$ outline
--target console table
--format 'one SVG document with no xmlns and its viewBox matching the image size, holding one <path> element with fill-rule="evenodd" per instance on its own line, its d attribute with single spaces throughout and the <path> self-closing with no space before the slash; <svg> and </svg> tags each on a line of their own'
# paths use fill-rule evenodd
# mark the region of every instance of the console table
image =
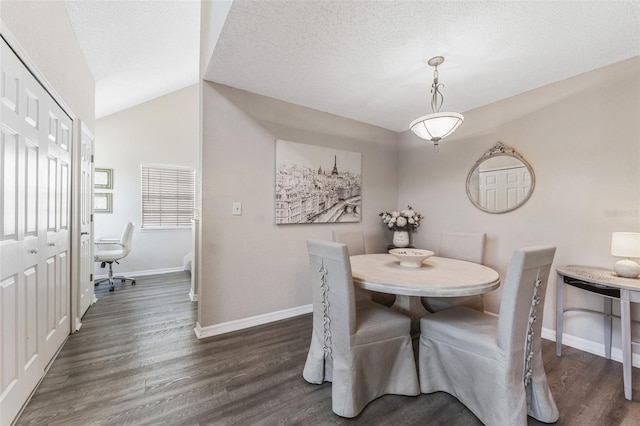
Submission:
<svg viewBox="0 0 640 426">
<path fill-rule="evenodd" d="M 616 275 L 614 271 L 603 268 L 570 265 L 556 268 L 557 275 L 556 320 L 556 355 L 561 357 L 561 351 L 563 327 L 563 313 L 570 311 L 585 311 L 598 313 L 604 316 L 605 334 L 605 355 L 609 360 L 611 355 L 611 308 L 613 299 L 620 299 L 621 321 L 621 336 L 622 344 L 624 391 L 626 399 L 632 400 L 632 384 L 631 380 L 632 362 L 630 302 L 640 303 L 640 279 L 623 278 Z M 601 312 L 578 308 L 564 308 L 564 285 L 569 285 L 583 290 L 602 295 L 605 299 L 604 312 Z"/>
</svg>

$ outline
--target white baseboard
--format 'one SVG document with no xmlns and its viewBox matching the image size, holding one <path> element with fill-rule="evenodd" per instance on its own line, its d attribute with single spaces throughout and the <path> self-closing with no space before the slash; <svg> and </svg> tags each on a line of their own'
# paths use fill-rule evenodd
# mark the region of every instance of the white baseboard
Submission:
<svg viewBox="0 0 640 426">
<path fill-rule="evenodd" d="M 114 272 L 114 275 L 119 275 L 133 277 L 133 278 L 152 275 L 180 272 L 185 272 L 184 267 L 174 267 L 172 268 L 166 268 L 150 270 L 136 271 L 121 272 L 121 271 Z M 94 275 L 94 280 L 96 280 L 108 278 L 108 274 Z"/>
<path fill-rule="evenodd" d="M 313 306 L 310 304 L 303 306 L 228 322 L 205 327 L 203 327 L 197 322 L 194 330 L 197 338 L 202 339 L 265 324 L 313 312 Z M 563 336 L 563 345 L 569 346 L 579 350 L 603 357 L 605 356 L 604 344 L 598 343 L 564 333 Z M 557 337 L 554 329 L 542 328 L 542 335 L 541 337 L 555 342 Z M 622 362 L 622 352 L 620 348 L 612 347 L 611 352 L 611 359 L 615 361 Z M 632 353 L 632 365 L 635 367 L 640 367 L 640 354 Z"/>
<path fill-rule="evenodd" d="M 313 306 L 310 304 L 298 307 L 256 316 L 210 326 L 202 327 L 197 322 L 194 331 L 198 339 L 207 338 L 227 333 L 273 322 L 313 312 Z"/>
<path fill-rule="evenodd" d="M 605 357 L 605 351 L 604 344 L 595 342 L 571 335 L 563 333 L 562 340 L 562 344 L 586 352 L 603 357 Z M 556 333 L 554 329 L 542 328 L 542 336 L 540 337 L 556 342 Z M 612 346 L 611 351 L 611 359 L 615 361 L 622 362 L 622 349 Z M 635 367 L 640 367 L 640 354 L 636 353 L 632 353 L 632 365 Z M 634 341 L 632 344 L 636 344 Z"/>
</svg>

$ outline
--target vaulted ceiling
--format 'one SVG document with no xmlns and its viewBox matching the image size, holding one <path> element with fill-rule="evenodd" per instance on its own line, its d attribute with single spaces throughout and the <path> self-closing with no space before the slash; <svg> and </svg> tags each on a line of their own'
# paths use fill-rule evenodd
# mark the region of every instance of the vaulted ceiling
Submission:
<svg viewBox="0 0 640 426">
<path fill-rule="evenodd" d="M 77 39 L 96 81 L 96 117 L 101 117 L 197 83 L 199 71 L 200 1 L 153 1 L 65 0 L 65 6 Z"/>
<path fill-rule="evenodd" d="M 412 119 L 430 112 L 430 87 L 434 70 L 425 63 L 432 56 L 441 55 L 447 59 L 439 68 L 440 82 L 444 84 L 444 109 L 462 112 L 607 65 L 640 55 L 640 1 L 478 1 L 234 0 L 205 75 L 208 80 L 397 131 L 405 131 Z M 74 2 L 69 1 L 67 8 L 78 38 L 97 81 L 97 111 L 115 111 L 130 96 L 160 94 L 197 82 L 199 45 L 199 1 Z"/>
</svg>

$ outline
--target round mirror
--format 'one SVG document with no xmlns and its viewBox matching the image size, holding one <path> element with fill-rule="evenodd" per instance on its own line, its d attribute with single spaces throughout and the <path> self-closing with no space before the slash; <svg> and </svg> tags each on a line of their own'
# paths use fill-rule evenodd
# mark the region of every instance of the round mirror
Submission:
<svg viewBox="0 0 640 426">
<path fill-rule="evenodd" d="M 530 197 L 533 191 L 535 183 L 534 173 L 530 165 L 514 150 L 499 142 L 486 152 L 475 164 L 468 175 L 466 185 L 467 194 L 471 202 L 482 211 L 495 214 L 509 212 L 523 205 Z"/>
</svg>

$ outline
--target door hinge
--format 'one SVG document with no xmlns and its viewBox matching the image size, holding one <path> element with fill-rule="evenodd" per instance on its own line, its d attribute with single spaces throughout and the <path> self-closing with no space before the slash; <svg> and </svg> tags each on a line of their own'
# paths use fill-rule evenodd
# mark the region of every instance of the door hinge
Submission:
<svg viewBox="0 0 640 426">
<path fill-rule="evenodd" d="M 93 212 L 90 216 L 90 222 L 93 222 L 94 220 L 94 216 Z"/>
<path fill-rule="evenodd" d="M 91 154 L 91 158 L 90 162 L 93 163 L 94 163 L 94 154 Z"/>
<path fill-rule="evenodd" d="M 94 280 L 93 275 L 93 273 L 91 273 L 90 276 L 90 282 Z"/>
</svg>

